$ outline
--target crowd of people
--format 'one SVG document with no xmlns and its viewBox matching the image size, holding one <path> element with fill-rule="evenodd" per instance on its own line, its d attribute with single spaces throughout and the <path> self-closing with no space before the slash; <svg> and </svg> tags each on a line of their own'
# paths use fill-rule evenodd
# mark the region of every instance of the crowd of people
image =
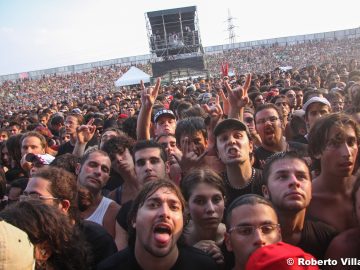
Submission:
<svg viewBox="0 0 360 270">
<path fill-rule="evenodd" d="M 90 71 L 65 75 L 60 75 L 54 74 L 43 77 L 39 79 L 22 79 L 15 81 L 6 81 L 2 83 L 0 87 L 1 104 L 1 113 L 17 110 L 27 109 L 41 105 L 46 106 L 54 101 L 61 101 L 84 100 L 87 96 L 108 94 L 116 90 L 114 82 L 127 71 L 131 66 L 116 66 L 96 68 Z M 136 64 L 135 66 L 142 70 L 146 73 L 151 74 L 151 64 Z"/>
<path fill-rule="evenodd" d="M 339 40 L 332 40 L 310 41 L 298 44 L 284 45 L 275 44 L 268 47 L 257 47 L 245 49 L 232 49 L 219 53 L 211 54 L 206 57 L 208 66 L 211 73 L 218 72 L 218 67 L 225 61 L 229 62 L 236 71 L 240 73 L 249 72 L 267 72 L 277 67 L 290 67 L 297 69 L 310 65 L 319 65 L 326 62 L 335 63 L 348 63 L 352 58 L 356 58 L 360 53 L 359 39 L 341 39 Z"/>
<path fill-rule="evenodd" d="M 358 269 L 360 264 L 360 164 L 358 151 L 360 139 L 360 84 L 359 47 L 352 41 L 334 41 L 231 51 L 208 57 L 214 72 L 224 63 L 239 68 L 233 76 L 225 70 L 216 76 L 163 84 L 158 77 L 154 85 L 146 86 L 142 83 L 129 89 L 114 89 L 113 82 L 127 67 L 100 68 L 86 73 L 45 77 L 39 80 L 25 80 L 5 83 L 0 87 L 3 94 L 0 124 L 0 231 L 2 242 L 0 254 L 0 269 L 229 269 L 244 270 L 277 269 L 332 269 Z M 293 66 L 287 70 L 280 69 L 282 65 Z"/>
</svg>

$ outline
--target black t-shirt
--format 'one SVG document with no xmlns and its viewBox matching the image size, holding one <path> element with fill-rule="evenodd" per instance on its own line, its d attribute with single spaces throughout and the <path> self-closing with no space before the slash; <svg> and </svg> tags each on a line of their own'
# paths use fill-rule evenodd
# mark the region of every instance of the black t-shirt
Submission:
<svg viewBox="0 0 360 270">
<path fill-rule="evenodd" d="M 292 139 L 292 141 L 304 144 L 308 144 L 308 140 L 302 135 L 296 135 L 298 136 L 294 136 Z"/>
<path fill-rule="evenodd" d="M 70 141 L 67 142 L 61 145 L 60 146 L 58 150 L 57 156 L 59 156 L 68 153 L 72 154 L 74 149 L 74 147 L 71 143 Z M 89 147 L 99 144 L 98 143 L 96 136 L 93 136 L 93 137 L 87 144 L 85 148 L 86 150 Z"/>
<path fill-rule="evenodd" d="M 58 156 L 68 153 L 72 154 L 74 149 L 74 147 L 75 146 L 71 145 L 70 141 L 67 142 L 61 145 L 60 146 L 58 150 L 57 156 Z"/>
<path fill-rule="evenodd" d="M 90 221 L 82 220 L 78 225 L 79 229 L 83 234 L 86 240 L 89 244 L 92 252 L 94 266 L 95 266 L 112 255 L 117 252 L 117 248 L 114 241 L 112 237 L 106 230 L 104 227 L 96 223 Z"/>
<path fill-rule="evenodd" d="M 313 255 L 316 259 L 320 260 L 324 260 L 325 253 L 332 239 L 337 235 L 337 231 L 332 227 L 324 223 L 319 221 L 305 220 L 304 226 L 301 234 L 301 238 L 299 243 L 300 244 L 296 245 L 305 251 Z"/>
<path fill-rule="evenodd" d="M 121 175 L 117 173 L 113 170 L 111 170 L 110 177 L 104 188 L 105 189 L 109 191 L 112 191 L 122 185 L 124 181 L 121 176 Z M 121 204 L 120 202 L 119 204 Z"/>
<path fill-rule="evenodd" d="M 253 165 L 255 168 L 262 169 L 263 164 L 262 163 L 268 158 L 274 154 L 276 152 L 269 151 L 264 148 L 261 146 L 257 148 L 256 148 L 254 152 L 254 156 L 255 160 L 254 165 Z"/>
<path fill-rule="evenodd" d="M 128 231 L 128 225 L 127 220 L 128 222 L 128 216 L 132 206 L 133 200 L 129 201 L 124 204 L 123 204 L 116 217 L 116 220 L 121 227 L 126 231 Z"/>
<path fill-rule="evenodd" d="M 234 268 L 235 264 L 235 257 L 233 252 L 227 250 L 225 242 L 225 240 L 220 247 L 222 253 L 224 257 L 224 262 L 225 262 L 223 266 L 222 265 L 222 270 L 232 270 Z"/>
<path fill-rule="evenodd" d="M 256 169 L 255 168 L 255 173 L 254 178 L 250 184 L 243 188 L 239 188 L 239 189 L 232 187 L 229 183 L 226 173 L 223 173 L 222 176 L 224 180 L 226 191 L 226 206 L 229 206 L 233 200 L 234 200 L 238 197 L 247 194 L 256 194 L 262 196 L 263 196 L 262 191 L 262 170 Z"/>
<path fill-rule="evenodd" d="M 270 157 L 277 152 L 273 152 L 267 150 L 261 146 L 256 149 L 255 149 L 254 153 L 255 161 L 253 167 L 260 169 L 263 169 L 263 165 L 262 163 L 266 161 L 266 159 Z M 307 144 L 292 141 L 288 141 L 288 146 L 286 151 L 293 151 L 300 155 L 301 156 L 308 156 Z"/>
<path fill-rule="evenodd" d="M 203 269 L 206 270 L 218 269 L 218 267 L 214 260 L 208 255 L 200 250 L 196 248 L 192 247 L 179 246 L 179 255 L 174 265 L 168 270 L 190 270 L 194 269 L 199 270 Z M 135 257 L 134 250 L 129 247 L 119 252 L 118 252 L 99 264 L 97 270 L 117 270 L 119 269 L 124 270 L 142 270 Z"/>
</svg>

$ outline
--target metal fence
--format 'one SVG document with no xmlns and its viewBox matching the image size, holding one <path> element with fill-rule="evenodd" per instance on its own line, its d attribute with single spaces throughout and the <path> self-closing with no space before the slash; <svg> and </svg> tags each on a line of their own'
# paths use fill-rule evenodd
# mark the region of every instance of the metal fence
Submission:
<svg viewBox="0 0 360 270">
<path fill-rule="evenodd" d="M 269 39 L 220 45 L 205 47 L 205 53 L 210 54 L 238 48 L 244 49 L 261 46 L 270 46 L 274 44 L 283 45 L 291 45 L 309 41 L 354 38 L 360 38 L 360 26 L 359 28 L 342 30 L 336 31 L 312 34 L 302 35 Z M 7 80 L 15 80 L 26 77 L 35 79 L 47 75 L 55 74 L 63 75 L 73 73 L 79 73 L 89 71 L 98 67 L 105 67 L 115 65 L 126 65 L 145 64 L 149 63 L 151 59 L 151 54 L 141 55 L 107 60 L 81 64 L 60 67 L 34 71 L 5 75 L 0 76 L 0 82 Z"/>
</svg>

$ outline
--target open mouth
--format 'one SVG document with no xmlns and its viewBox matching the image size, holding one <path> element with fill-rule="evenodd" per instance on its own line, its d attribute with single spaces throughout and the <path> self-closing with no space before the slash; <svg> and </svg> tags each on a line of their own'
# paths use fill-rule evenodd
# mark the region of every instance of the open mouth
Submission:
<svg viewBox="0 0 360 270">
<path fill-rule="evenodd" d="M 229 148 L 227 152 L 227 154 L 231 157 L 237 157 L 239 153 L 238 149 L 234 148 Z"/>
<path fill-rule="evenodd" d="M 155 226 L 153 231 L 154 233 L 154 237 L 156 242 L 163 245 L 169 242 L 172 233 L 170 225 L 165 224 L 159 224 Z"/>
<path fill-rule="evenodd" d="M 265 133 L 266 135 L 270 135 L 274 134 L 274 129 L 272 128 L 267 128 L 266 130 L 265 128 Z"/>
</svg>

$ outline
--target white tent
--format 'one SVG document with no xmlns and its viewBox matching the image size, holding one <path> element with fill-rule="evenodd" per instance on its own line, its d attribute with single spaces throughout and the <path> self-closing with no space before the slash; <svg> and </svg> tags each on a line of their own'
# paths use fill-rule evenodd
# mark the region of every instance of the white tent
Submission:
<svg viewBox="0 0 360 270">
<path fill-rule="evenodd" d="M 116 81 L 115 84 L 116 87 L 132 85 L 136 84 L 140 84 L 140 80 L 141 80 L 145 83 L 149 83 L 150 81 L 150 75 L 147 74 L 141 70 L 133 66 L 131 68 Z"/>
</svg>

